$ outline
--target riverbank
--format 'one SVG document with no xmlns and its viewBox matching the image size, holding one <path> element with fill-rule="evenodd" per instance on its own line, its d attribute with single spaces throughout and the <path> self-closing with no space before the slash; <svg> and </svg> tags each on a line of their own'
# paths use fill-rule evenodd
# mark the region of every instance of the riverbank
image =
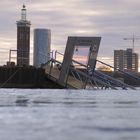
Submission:
<svg viewBox="0 0 140 140">
<path fill-rule="evenodd" d="M 3 88 L 59 88 L 57 89 L 62 88 L 61 86 L 47 78 L 47 75 L 45 74 L 45 70 L 41 68 L 37 68 L 30 66 L 32 67 L 8 67 L 4 66 L 6 67 L 0 67 L 0 87 Z"/>
</svg>

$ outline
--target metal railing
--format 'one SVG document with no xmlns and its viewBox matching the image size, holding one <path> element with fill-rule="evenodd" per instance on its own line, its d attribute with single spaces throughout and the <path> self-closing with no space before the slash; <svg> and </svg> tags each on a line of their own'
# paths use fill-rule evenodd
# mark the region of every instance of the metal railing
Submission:
<svg viewBox="0 0 140 140">
<path fill-rule="evenodd" d="M 85 89 L 89 88 L 89 87 L 93 89 L 95 88 L 98 89 L 103 89 L 103 87 L 117 90 L 117 89 L 121 88 L 122 89 L 135 89 L 134 87 L 124 83 L 123 82 L 116 79 L 108 75 L 98 71 L 94 70 L 90 70 L 90 69 L 88 66 L 81 63 L 75 60 L 72 60 L 71 66 L 67 69 L 69 69 L 69 71 L 66 82 L 65 84 L 66 88 L 70 88 Z M 57 56 L 60 55 L 61 57 L 65 56 L 63 54 L 57 51 L 53 51 L 54 55 L 51 56 L 53 56 L 47 64 L 46 73 L 56 81 L 58 82 L 60 71 L 61 73 L 62 62 L 58 60 Z M 112 69 L 113 67 L 105 63 L 98 60 L 97 61 L 99 62 L 106 65 L 111 67 Z M 77 65 L 82 68 L 78 68 L 72 65 L 73 63 Z M 59 84 L 61 84 L 60 82 Z"/>
</svg>

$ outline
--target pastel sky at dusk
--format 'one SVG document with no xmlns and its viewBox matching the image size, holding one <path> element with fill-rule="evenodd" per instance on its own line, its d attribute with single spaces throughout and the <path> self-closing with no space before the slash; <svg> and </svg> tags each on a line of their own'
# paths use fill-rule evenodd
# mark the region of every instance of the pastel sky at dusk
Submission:
<svg viewBox="0 0 140 140">
<path fill-rule="evenodd" d="M 31 26 L 31 63 L 32 65 L 33 45 L 33 28 L 46 28 L 51 29 L 52 35 L 52 40 L 51 49 L 61 51 L 59 52 L 64 52 L 66 44 L 67 38 L 69 36 L 101 36 L 102 38 L 100 46 L 99 51 L 98 59 L 113 65 L 113 54 L 115 49 L 121 49 L 132 48 L 132 40 L 123 40 L 123 38 L 130 38 L 134 35 L 136 37 L 140 37 L 140 0 L 59 0 L 61 1 L 55 0 L 5 0 L 0 2 L 0 21 L 1 19 L 0 26 L 0 65 L 6 64 L 6 60 L 8 62 L 9 52 L 10 49 L 16 49 L 16 21 L 20 19 L 20 11 L 24 2 L 27 8 L 27 19 L 31 21 L 32 25 Z M 135 52 L 140 53 L 140 40 L 135 40 Z"/>
</svg>

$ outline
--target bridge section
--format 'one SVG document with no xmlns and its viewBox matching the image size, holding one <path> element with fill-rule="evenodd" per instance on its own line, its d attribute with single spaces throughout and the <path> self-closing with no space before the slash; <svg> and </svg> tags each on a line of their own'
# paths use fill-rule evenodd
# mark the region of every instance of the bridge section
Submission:
<svg viewBox="0 0 140 140">
<path fill-rule="evenodd" d="M 65 53 L 64 56 L 61 52 L 55 51 L 53 57 L 48 61 L 44 67 L 48 78 L 54 81 L 60 85 L 66 88 L 77 89 L 88 89 L 86 88 L 99 89 L 108 88 L 117 90 L 118 89 L 135 89 L 135 88 L 120 81 L 116 79 L 101 72 L 95 70 L 96 66 L 98 52 L 101 38 L 99 37 L 68 37 Z M 75 51 L 80 48 L 85 49 L 85 47 L 88 52 L 87 54 L 87 59 L 86 63 L 84 63 L 80 62 L 80 58 L 75 60 L 76 57 L 74 57 Z M 64 60 L 60 61 L 60 55 L 62 59 Z"/>
</svg>

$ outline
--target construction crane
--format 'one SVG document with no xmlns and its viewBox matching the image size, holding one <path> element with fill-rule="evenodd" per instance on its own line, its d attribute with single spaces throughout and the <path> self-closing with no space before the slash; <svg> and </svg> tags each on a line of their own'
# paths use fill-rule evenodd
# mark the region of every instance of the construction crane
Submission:
<svg viewBox="0 0 140 140">
<path fill-rule="evenodd" d="M 140 40 L 140 38 L 139 37 L 135 37 L 134 34 L 132 37 L 128 38 L 124 38 L 124 40 L 132 40 L 132 43 L 133 51 L 134 53 L 135 45 L 135 40 Z"/>
</svg>

